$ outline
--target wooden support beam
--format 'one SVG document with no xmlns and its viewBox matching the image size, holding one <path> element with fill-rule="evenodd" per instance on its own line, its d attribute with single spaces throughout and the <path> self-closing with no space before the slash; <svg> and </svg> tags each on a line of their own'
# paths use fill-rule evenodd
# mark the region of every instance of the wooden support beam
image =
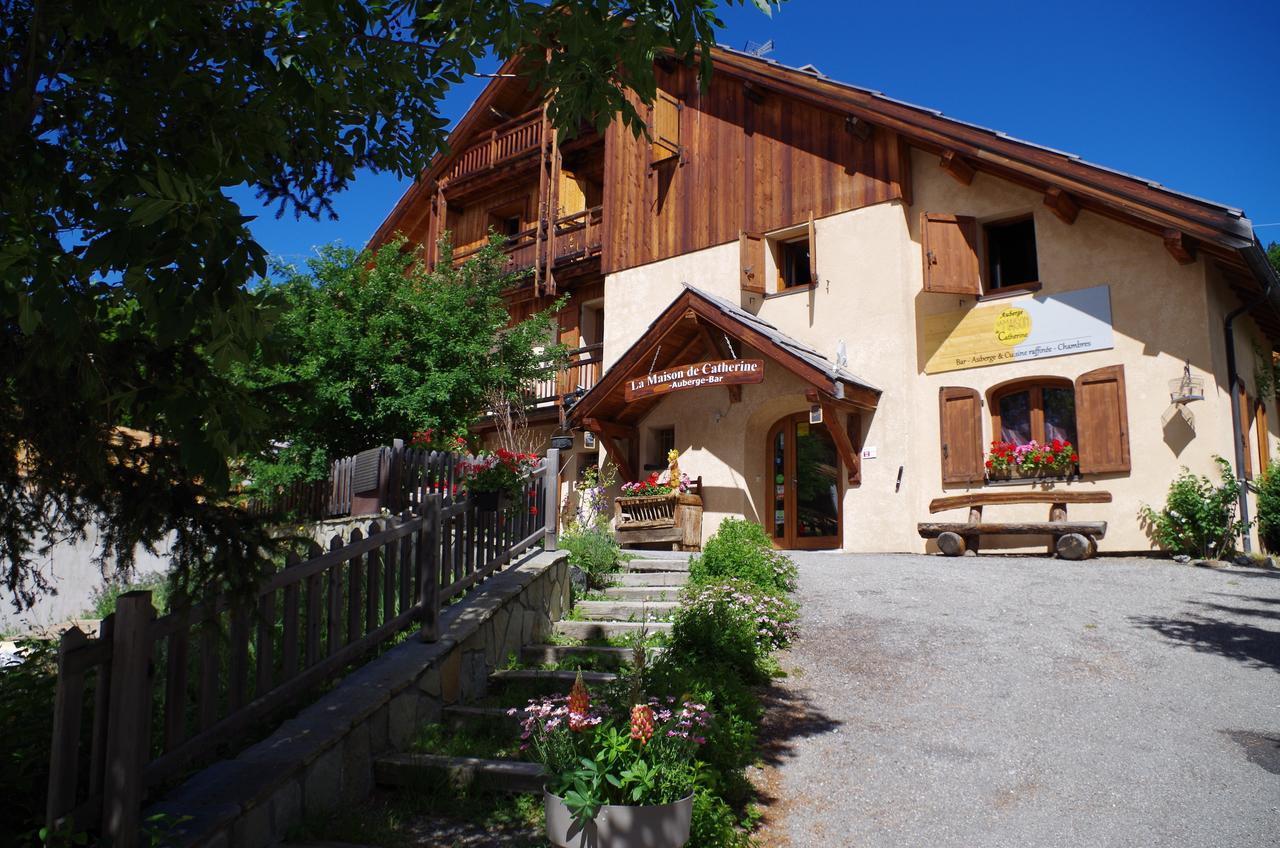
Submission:
<svg viewBox="0 0 1280 848">
<path fill-rule="evenodd" d="M 760 87 L 750 82 L 745 82 L 743 86 L 745 95 L 748 101 L 757 105 L 763 103 L 764 99 L 764 93 Z"/>
<path fill-rule="evenodd" d="M 727 386 L 729 401 L 732 404 L 741 402 L 742 398 L 742 385 L 736 384 Z"/>
<path fill-rule="evenodd" d="M 1069 225 L 1074 223 L 1078 216 L 1079 206 L 1068 192 L 1056 187 L 1051 187 L 1045 192 L 1044 203 L 1060 220 Z"/>
<path fill-rule="evenodd" d="M 942 155 L 939 163 L 941 168 L 963 185 L 968 186 L 973 182 L 975 171 L 972 165 L 959 154 L 951 150 L 945 150 Z"/>
<path fill-rule="evenodd" d="M 846 428 L 842 426 L 835 406 L 831 398 L 820 394 L 818 402 L 822 410 L 825 424 L 834 441 L 839 456 L 846 469 L 847 479 L 849 483 L 857 482 L 860 478 L 858 465 L 859 457 L 855 456 Z"/>
<path fill-rule="evenodd" d="M 596 433 L 604 447 L 608 457 L 618 467 L 619 473 L 624 481 L 632 481 L 636 479 L 630 451 L 623 451 L 615 436 L 615 428 L 621 426 L 608 422 L 602 422 L 595 419 L 588 419 L 583 422 L 583 427 Z M 600 429 L 603 425 L 609 425 L 607 429 Z M 634 443 L 634 436 L 629 440 Z"/>
<path fill-rule="evenodd" d="M 865 142 L 870 139 L 873 131 L 871 124 L 859 117 L 848 115 L 845 119 L 845 129 L 860 141 Z"/>
<path fill-rule="evenodd" d="M 584 428 L 600 435 L 608 434 L 612 437 L 630 439 L 635 437 L 637 431 L 635 427 L 625 425 L 612 421 L 608 421 L 595 418 L 586 418 L 581 422 Z"/>
<path fill-rule="evenodd" d="M 1180 230 L 1174 229 L 1166 229 L 1163 234 L 1166 249 L 1180 265 L 1190 264 L 1194 262 L 1196 249 L 1193 240 Z"/>
</svg>

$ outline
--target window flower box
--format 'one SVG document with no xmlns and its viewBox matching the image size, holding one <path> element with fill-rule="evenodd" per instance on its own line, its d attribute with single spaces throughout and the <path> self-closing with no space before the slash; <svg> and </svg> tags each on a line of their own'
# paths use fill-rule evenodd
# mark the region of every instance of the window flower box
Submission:
<svg viewBox="0 0 1280 848">
<path fill-rule="evenodd" d="M 993 441 L 985 462 L 986 478 L 989 482 L 1024 480 L 1041 481 L 1064 480 L 1073 474 L 1079 459 L 1076 449 L 1070 442 L 1056 438 L 1050 443 L 1042 444 L 1033 440 L 1022 445 L 1000 440 Z"/>
</svg>

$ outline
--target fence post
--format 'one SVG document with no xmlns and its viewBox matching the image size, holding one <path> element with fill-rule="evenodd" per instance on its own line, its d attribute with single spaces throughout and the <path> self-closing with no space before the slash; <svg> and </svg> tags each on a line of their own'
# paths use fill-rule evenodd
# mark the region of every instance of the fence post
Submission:
<svg viewBox="0 0 1280 848">
<path fill-rule="evenodd" d="M 80 730 L 83 706 L 84 674 L 70 675 L 66 668 L 66 655 L 88 643 L 86 635 L 75 626 L 62 633 L 59 645 L 57 685 L 54 705 L 46 820 L 51 829 L 75 807 Z"/>
<path fill-rule="evenodd" d="M 422 608 L 422 623 L 420 638 L 422 642 L 434 642 L 439 640 L 441 559 L 440 554 L 440 539 L 442 494 L 432 493 L 426 497 L 423 511 L 418 519 L 421 523 L 415 548 L 415 567 L 419 581 L 419 602 Z"/>
<path fill-rule="evenodd" d="M 112 670 L 108 717 L 103 808 L 103 832 L 112 845 L 138 845 L 143 786 L 142 773 L 150 751 L 149 722 L 152 706 L 150 679 L 152 646 L 149 630 L 155 614 L 150 591 L 130 591 L 119 596 L 116 607 L 112 651 Z"/>
<path fill-rule="evenodd" d="M 557 539 L 559 496 L 559 472 L 560 464 L 559 457 L 560 451 L 555 448 L 549 448 L 544 463 L 544 476 L 543 480 L 544 494 L 544 502 L 543 506 L 546 530 L 543 547 L 545 551 L 554 551 L 558 550 Z"/>
</svg>

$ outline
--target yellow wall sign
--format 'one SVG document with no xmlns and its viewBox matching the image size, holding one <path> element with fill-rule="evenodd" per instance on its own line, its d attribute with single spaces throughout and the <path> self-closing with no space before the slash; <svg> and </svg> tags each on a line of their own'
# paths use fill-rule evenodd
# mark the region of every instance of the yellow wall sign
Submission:
<svg viewBox="0 0 1280 848">
<path fill-rule="evenodd" d="M 1012 304 L 983 306 L 925 317 L 923 323 L 925 354 L 925 372 L 930 374 L 1032 359 L 1053 357 L 1114 347 L 1108 286 L 1104 285 L 1050 296 L 1040 296 Z"/>
</svg>

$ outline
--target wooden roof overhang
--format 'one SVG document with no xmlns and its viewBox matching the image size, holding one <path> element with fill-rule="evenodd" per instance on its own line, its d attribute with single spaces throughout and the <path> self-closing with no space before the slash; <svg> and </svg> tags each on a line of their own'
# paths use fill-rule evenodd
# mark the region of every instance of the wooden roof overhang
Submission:
<svg viewBox="0 0 1280 848">
<path fill-rule="evenodd" d="M 877 406 L 881 391 L 824 359 L 810 349 L 730 303 L 688 286 L 658 317 L 641 336 L 569 412 L 568 419 L 571 426 L 598 434 L 626 477 L 631 477 L 627 455 L 634 454 L 637 426 L 667 394 L 650 395 L 627 402 L 625 395 L 627 380 L 710 357 L 720 359 L 745 358 L 747 348 L 772 361 L 807 385 L 806 391 L 817 396 L 825 407 L 845 406 L 871 410 Z M 619 452 L 614 440 L 624 438 L 632 440 L 631 452 Z M 728 386 L 731 398 L 737 397 L 741 386 Z"/>
<path fill-rule="evenodd" d="M 880 93 L 827 78 L 814 70 L 789 67 L 776 62 L 726 48 L 714 50 L 715 70 L 740 78 L 757 93 L 774 92 L 892 130 L 913 146 L 940 156 L 940 166 L 965 183 L 979 170 L 1044 194 L 1045 204 L 1065 220 L 1072 220 L 1081 208 L 1161 236 L 1170 254 L 1180 263 L 1190 263 L 1199 252 L 1216 262 L 1241 300 L 1254 306 L 1249 312 L 1273 341 L 1280 342 L 1280 276 L 1268 264 L 1251 224 L 1240 210 L 1172 190 L 1150 181 L 1085 161 L 1078 156 L 1017 139 L 1005 134 L 944 116 L 940 112 L 890 98 Z"/>
</svg>

